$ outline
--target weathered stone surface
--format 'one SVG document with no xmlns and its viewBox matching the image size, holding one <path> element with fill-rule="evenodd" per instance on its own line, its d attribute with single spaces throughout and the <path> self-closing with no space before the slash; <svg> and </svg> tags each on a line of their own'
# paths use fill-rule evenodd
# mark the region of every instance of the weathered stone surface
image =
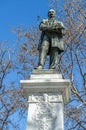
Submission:
<svg viewBox="0 0 86 130">
<path fill-rule="evenodd" d="M 32 95 L 34 96 L 29 96 L 29 106 L 28 115 L 27 126 L 27 130 L 62 130 L 64 129 L 63 118 L 63 105 L 62 96 L 57 94 L 58 95 L 54 95 L 42 94 L 44 95 L 39 96 L 41 95 L 36 96 Z"/>
<path fill-rule="evenodd" d="M 54 92 L 53 93 L 57 92 L 61 93 L 63 97 L 64 103 L 65 105 L 68 101 L 69 103 L 70 97 L 70 81 L 66 79 L 63 79 L 61 74 L 60 73 L 56 73 L 56 71 L 54 70 L 34 70 L 29 80 L 22 80 L 20 81 L 24 90 L 25 95 L 28 97 L 29 94 L 34 93 L 44 93 L 42 92 L 46 93 L 50 93 Z"/>
<path fill-rule="evenodd" d="M 69 102 L 70 96 L 70 84 L 69 80 L 63 79 L 61 74 L 57 72 L 54 70 L 34 70 L 29 80 L 21 80 L 21 84 L 23 88 L 25 96 L 28 98 L 28 102 L 29 104 L 28 109 L 28 113 L 27 126 L 26 130 L 64 130 L 64 124 L 63 109 L 63 105 Z"/>
</svg>

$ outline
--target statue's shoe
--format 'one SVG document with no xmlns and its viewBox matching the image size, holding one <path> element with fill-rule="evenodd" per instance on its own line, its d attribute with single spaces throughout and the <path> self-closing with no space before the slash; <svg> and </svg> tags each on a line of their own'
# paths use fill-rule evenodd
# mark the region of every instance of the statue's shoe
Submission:
<svg viewBox="0 0 86 130">
<path fill-rule="evenodd" d="M 40 69 L 39 70 L 44 68 L 42 67 L 44 66 L 38 65 L 40 66 L 36 67 L 36 69 Z"/>
</svg>

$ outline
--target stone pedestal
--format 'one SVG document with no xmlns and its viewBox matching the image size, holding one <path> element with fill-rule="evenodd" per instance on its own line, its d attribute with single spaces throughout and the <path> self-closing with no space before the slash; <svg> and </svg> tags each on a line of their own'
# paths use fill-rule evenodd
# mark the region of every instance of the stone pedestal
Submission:
<svg viewBox="0 0 86 130">
<path fill-rule="evenodd" d="M 54 70 L 34 70 L 29 80 L 21 80 L 21 84 L 23 88 L 25 95 L 28 99 L 28 112 L 27 125 L 26 130 L 64 130 L 64 122 L 63 109 L 63 105 L 68 103 L 68 102 L 70 98 L 70 84 L 69 80 L 63 79 L 61 74 L 60 74 Z"/>
</svg>

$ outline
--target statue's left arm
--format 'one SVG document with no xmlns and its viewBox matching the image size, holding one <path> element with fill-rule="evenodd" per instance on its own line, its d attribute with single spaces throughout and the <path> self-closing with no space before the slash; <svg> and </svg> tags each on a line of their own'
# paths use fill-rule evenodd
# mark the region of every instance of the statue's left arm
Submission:
<svg viewBox="0 0 86 130">
<path fill-rule="evenodd" d="M 61 26 L 61 30 L 63 37 L 66 33 L 66 29 L 63 23 L 61 22 L 60 21 Z"/>
<path fill-rule="evenodd" d="M 62 34 L 63 37 L 66 33 L 66 30 L 62 22 L 55 21 L 55 22 L 52 27 L 52 30 L 60 34 Z"/>
</svg>

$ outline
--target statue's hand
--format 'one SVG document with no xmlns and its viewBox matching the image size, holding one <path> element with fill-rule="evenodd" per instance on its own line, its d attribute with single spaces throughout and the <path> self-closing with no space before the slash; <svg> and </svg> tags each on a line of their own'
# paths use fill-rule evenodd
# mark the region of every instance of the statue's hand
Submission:
<svg viewBox="0 0 86 130">
<path fill-rule="evenodd" d="M 46 31 L 48 28 L 49 27 L 45 24 L 41 24 L 40 27 L 41 32 L 42 31 Z"/>
<path fill-rule="evenodd" d="M 48 25 L 41 25 L 40 28 L 41 31 L 52 31 L 52 26 Z"/>
<path fill-rule="evenodd" d="M 51 27 L 47 27 L 47 30 L 51 32 L 60 32 L 61 30 L 59 27 L 55 26 L 49 26 Z"/>
<path fill-rule="evenodd" d="M 66 35 L 66 29 L 65 31 L 63 28 L 62 33 L 63 36 Z"/>
</svg>

